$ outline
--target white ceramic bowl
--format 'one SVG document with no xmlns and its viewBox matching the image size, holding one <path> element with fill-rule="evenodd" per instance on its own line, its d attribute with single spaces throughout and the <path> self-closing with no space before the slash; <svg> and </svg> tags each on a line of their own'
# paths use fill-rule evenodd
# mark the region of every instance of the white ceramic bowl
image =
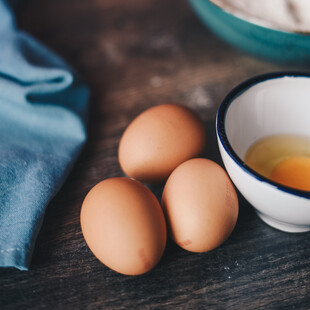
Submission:
<svg viewBox="0 0 310 310">
<path fill-rule="evenodd" d="M 222 103 L 218 111 L 216 122 L 217 135 L 220 152 L 227 171 L 235 185 L 241 193 L 255 209 L 259 217 L 269 225 L 278 229 L 289 232 L 304 232 L 310 230 L 310 192 L 293 189 L 276 183 L 260 175 L 246 165 L 243 160 L 245 154 L 249 147 L 257 140 L 263 137 L 274 134 L 287 134 L 310 135 L 310 74 L 279 72 L 266 74 L 252 78 L 239 85 L 228 94 Z"/>
</svg>

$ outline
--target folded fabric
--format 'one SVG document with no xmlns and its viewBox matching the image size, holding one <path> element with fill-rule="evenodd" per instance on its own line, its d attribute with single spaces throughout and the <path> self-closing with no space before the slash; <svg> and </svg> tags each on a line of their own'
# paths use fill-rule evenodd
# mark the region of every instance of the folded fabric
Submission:
<svg viewBox="0 0 310 310">
<path fill-rule="evenodd" d="M 74 71 L 61 59 L 29 35 L 17 29 L 12 11 L 4 0 L 0 0 L 0 267 L 15 267 L 21 270 L 28 270 L 36 238 L 41 226 L 46 206 L 57 192 L 63 183 L 86 140 L 85 119 L 89 94 L 87 87 L 83 84 Z"/>
</svg>

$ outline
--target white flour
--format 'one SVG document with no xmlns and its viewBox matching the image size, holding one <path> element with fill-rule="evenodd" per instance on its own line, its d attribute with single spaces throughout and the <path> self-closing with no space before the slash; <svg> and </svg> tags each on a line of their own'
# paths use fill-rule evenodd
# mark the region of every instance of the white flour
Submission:
<svg viewBox="0 0 310 310">
<path fill-rule="evenodd" d="M 213 0 L 211 1 L 230 12 L 240 17 L 249 19 L 253 22 L 270 27 L 286 31 L 309 32 L 310 30 L 310 0 Z"/>
</svg>

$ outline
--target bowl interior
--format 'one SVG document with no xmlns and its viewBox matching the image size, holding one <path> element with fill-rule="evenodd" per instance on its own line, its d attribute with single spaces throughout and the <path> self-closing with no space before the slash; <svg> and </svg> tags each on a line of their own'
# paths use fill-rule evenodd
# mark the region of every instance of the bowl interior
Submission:
<svg viewBox="0 0 310 310">
<path fill-rule="evenodd" d="M 280 134 L 296 134 L 310 137 L 310 77 L 300 76 L 284 76 L 271 78 L 257 83 L 246 89 L 239 95 L 232 99 L 226 112 L 225 125 L 225 130 L 228 141 L 237 155 L 242 159 L 250 146 L 259 139 L 269 135 Z"/>
<path fill-rule="evenodd" d="M 210 2 L 237 17 L 254 24 L 260 25 L 267 28 L 288 32 L 293 32 L 308 34 L 310 33 L 310 28 L 309 19 L 307 13 L 310 7 L 310 1 L 294 1 L 288 5 L 287 1 L 279 0 L 272 0 L 274 1 L 266 0 L 255 1 L 241 0 L 209 0 Z"/>
</svg>

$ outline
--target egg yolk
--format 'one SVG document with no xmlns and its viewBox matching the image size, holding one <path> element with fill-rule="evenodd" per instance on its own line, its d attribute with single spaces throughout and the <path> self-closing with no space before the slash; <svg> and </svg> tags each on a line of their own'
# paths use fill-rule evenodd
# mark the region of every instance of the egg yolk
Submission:
<svg viewBox="0 0 310 310">
<path fill-rule="evenodd" d="M 276 165 L 271 174 L 271 179 L 274 181 L 286 186 L 292 187 L 301 190 L 310 191 L 310 157 L 297 156 L 295 157 L 291 157 L 286 159 L 282 161 L 277 165 Z"/>
</svg>

